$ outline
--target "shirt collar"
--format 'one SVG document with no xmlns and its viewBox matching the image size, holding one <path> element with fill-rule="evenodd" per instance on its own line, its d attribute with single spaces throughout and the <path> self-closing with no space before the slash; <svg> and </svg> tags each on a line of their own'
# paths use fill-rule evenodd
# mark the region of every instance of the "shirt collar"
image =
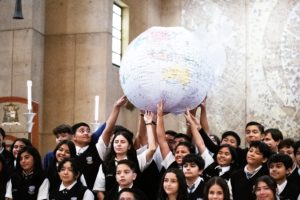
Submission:
<svg viewBox="0 0 300 200">
<path fill-rule="evenodd" d="M 72 188 L 77 182 L 78 181 L 74 181 L 70 186 L 65 187 L 62 182 L 59 189 L 59 191 L 61 191 L 65 189 L 69 190 L 72 189 Z"/>
<path fill-rule="evenodd" d="M 282 184 L 278 185 L 280 184 L 277 184 L 278 192 L 278 194 L 281 194 L 282 190 L 283 191 L 287 184 L 287 180 L 285 180 Z"/>
<path fill-rule="evenodd" d="M 190 189 L 190 193 L 193 193 L 197 188 L 201 182 L 202 181 L 204 181 L 202 180 L 204 179 L 199 176 L 196 180 L 191 186 L 192 187 L 188 187 L 188 192 Z"/>
<path fill-rule="evenodd" d="M 0 147 L 0 154 L 4 151 L 4 147 Z"/>
<path fill-rule="evenodd" d="M 84 147 L 75 146 L 76 150 L 76 154 L 79 155 L 83 153 L 88 149 L 89 145 L 88 145 Z"/>
<path fill-rule="evenodd" d="M 225 166 L 223 167 L 218 165 L 216 168 L 218 168 L 222 170 L 219 172 L 219 176 L 223 175 L 225 173 L 230 170 L 230 166 Z"/>
<path fill-rule="evenodd" d="M 250 174 L 252 175 L 246 177 L 248 178 L 248 179 L 253 177 L 262 167 L 262 165 L 261 165 L 258 167 L 252 172 L 249 171 L 247 167 L 247 164 L 244 168 L 244 172 L 247 174 L 245 175 Z"/>
<path fill-rule="evenodd" d="M 119 185 L 118 190 L 119 193 L 123 188 L 122 189 Z M 132 188 L 133 186 L 133 182 L 132 184 L 127 188 Z"/>
</svg>

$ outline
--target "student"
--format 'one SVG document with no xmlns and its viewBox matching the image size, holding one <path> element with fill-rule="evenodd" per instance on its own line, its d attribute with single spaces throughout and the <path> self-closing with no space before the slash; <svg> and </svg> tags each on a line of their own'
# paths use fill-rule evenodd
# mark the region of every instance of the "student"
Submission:
<svg viewBox="0 0 300 200">
<path fill-rule="evenodd" d="M 264 137 L 263 141 L 269 146 L 272 152 L 277 153 L 278 153 L 278 145 L 283 138 L 282 132 L 278 129 L 277 129 L 271 128 L 273 129 L 268 129 L 264 131 Z"/>
<path fill-rule="evenodd" d="M 48 178 L 50 183 L 50 191 L 55 188 L 59 186 L 61 182 L 58 171 L 58 167 L 59 163 L 63 161 L 66 158 L 75 158 L 76 156 L 76 151 L 75 146 L 73 142 L 69 140 L 62 140 L 62 141 L 58 143 L 53 152 L 53 153 L 55 156 L 51 162 L 46 172 Z"/>
<path fill-rule="evenodd" d="M 10 180 L 7 185 L 5 197 L 9 200 L 13 199 L 14 200 L 20 200 L 24 199 L 29 200 L 41 200 L 48 199 L 49 189 L 49 182 L 45 175 L 43 171 L 41 159 L 39 152 L 35 148 L 30 146 L 26 146 L 20 150 L 18 156 L 17 155 L 16 169 Z"/>
<path fill-rule="evenodd" d="M 50 192 L 50 199 L 53 200 L 71 200 L 75 199 L 86 200 L 91 200 L 95 199 L 93 193 L 79 182 L 77 180 L 80 175 L 80 173 L 79 168 L 75 159 L 71 158 L 66 158 L 60 162 L 58 166 L 58 168 L 59 176 L 61 180 L 61 184 Z"/>
<path fill-rule="evenodd" d="M 289 156 L 290 156 L 293 161 L 293 165 L 289 175 L 287 178 L 290 181 L 297 185 L 300 183 L 300 175 L 298 172 L 299 169 L 297 165 L 295 156 L 294 141 L 290 138 L 288 138 L 281 141 L 278 146 L 279 153 L 288 155 Z"/>
<path fill-rule="evenodd" d="M 299 193 L 300 195 L 300 190 L 299 186 L 295 185 L 286 179 L 293 165 L 293 161 L 292 160 L 288 155 L 282 154 L 275 154 L 270 157 L 268 164 L 270 175 L 276 182 L 277 184 L 278 192 L 280 199 L 281 200 L 293 199 L 295 200 L 299 197 L 300 198 Z"/>
<path fill-rule="evenodd" d="M 265 164 L 270 156 L 271 152 L 269 148 L 266 144 L 261 141 L 253 141 L 250 145 L 249 149 L 246 156 L 247 164 L 244 169 L 240 169 L 233 173 L 232 173 L 231 177 L 229 181 L 229 186 L 231 186 L 232 195 L 234 200 L 251 200 L 255 198 L 252 194 L 252 190 L 255 182 L 257 178 L 263 175 L 268 175 L 268 170 Z"/>
<path fill-rule="evenodd" d="M 119 114 L 120 107 L 114 106 L 113 110 L 108 120 L 105 128 L 102 135 L 105 145 L 110 147 L 110 152 L 106 157 L 103 163 L 99 169 L 93 189 L 97 194 L 98 199 L 103 199 L 105 190 L 107 192 L 111 190 L 117 183 L 115 178 L 116 168 L 116 162 L 121 160 L 126 159 L 133 161 L 138 167 L 136 171 L 138 175 L 145 170 L 146 167 L 151 163 L 153 155 L 156 149 L 156 145 L 153 131 L 152 124 L 154 114 L 150 112 L 145 112 L 144 117 L 146 124 L 147 131 L 148 145 L 147 149 L 142 153 L 138 155 L 134 148 L 133 141 L 133 133 L 126 129 L 121 129 L 114 133 L 112 140 L 110 137 L 112 136 L 113 130 Z M 117 101 L 116 105 L 123 106 L 127 100 L 124 95 L 122 98 Z M 108 146 L 107 142 L 111 141 L 109 145 Z"/>
<path fill-rule="evenodd" d="M 186 200 L 188 199 L 187 186 L 185 178 L 183 173 L 182 170 L 174 168 L 169 168 L 164 174 L 162 178 L 158 194 L 158 196 L 157 200 Z"/>
<path fill-rule="evenodd" d="M 7 164 L 5 159 L 1 154 L 0 156 L 0 200 L 4 200 L 5 199 L 6 185 L 8 180 L 9 182 L 10 176 L 8 168 L 8 164 Z"/>
<path fill-rule="evenodd" d="M 256 198 L 256 200 L 278 200 L 277 193 L 277 185 L 274 179 L 267 175 L 265 175 L 258 178 L 257 179 L 254 186 L 254 191 Z"/>
<path fill-rule="evenodd" d="M 10 151 L 13 156 L 13 164 L 12 164 L 15 169 L 16 165 L 16 162 L 19 151 L 26 146 L 32 146 L 31 142 L 29 142 L 31 141 L 25 138 L 17 138 L 11 145 Z M 12 165 L 10 164 L 9 164 L 10 166 Z"/>
<path fill-rule="evenodd" d="M 203 175 L 204 178 L 207 182 L 211 177 L 215 176 L 219 176 L 223 178 L 228 181 L 230 178 L 232 173 L 238 169 L 237 164 L 237 160 L 236 149 L 231 146 L 227 144 L 224 144 L 219 147 L 219 149 L 215 155 L 214 154 L 215 161 L 204 170 Z"/>
<path fill-rule="evenodd" d="M 61 124 L 53 129 L 53 131 L 52 131 L 55 137 L 56 146 L 59 142 L 60 142 L 64 140 L 72 140 L 73 138 L 74 133 L 72 131 L 72 127 L 68 125 L 64 124 Z M 49 151 L 45 156 L 43 161 L 43 165 L 44 169 L 48 169 L 48 168 L 50 164 L 54 158 L 55 157 L 53 153 L 53 151 Z"/>
<path fill-rule="evenodd" d="M 138 187 L 134 182 L 137 178 L 136 167 L 134 162 L 130 160 L 122 160 L 118 162 L 116 169 L 116 174 L 115 174 L 118 185 L 115 186 L 109 191 L 105 194 L 105 200 L 117 200 L 118 194 L 118 192 L 125 188 L 130 188 L 134 189 L 138 196 L 143 199 L 146 200 L 148 199 L 145 195 Z"/>
<path fill-rule="evenodd" d="M 99 151 L 100 153 L 101 149 L 96 144 L 92 142 L 92 139 L 89 125 L 83 122 L 79 122 L 81 123 L 74 124 L 72 127 L 72 132 L 74 133 L 73 140 L 74 143 L 76 148 L 77 160 L 79 161 L 79 165 L 81 168 L 80 170 L 83 174 L 85 178 L 88 189 L 92 189 L 98 172 L 99 167 L 102 162 Z"/>
<path fill-rule="evenodd" d="M 204 200 L 230 200 L 230 194 L 229 189 L 227 183 L 223 178 L 215 176 L 216 177 L 212 177 L 208 182 L 206 182 L 204 190 Z"/>
<path fill-rule="evenodd" d="M 139 197 L 135 190 L 131 188 L 124 188 L 118 193 L 118 197 L 117 200 L 144 200 L 140 197 Z"/>
<path fill-rule="evenodd" d="M 298 141 L 294 143 L 294 152 L 295 160 L 297 164 L 298 170 L 300 166 L 300 141 Z"/>
<path fill-rule="evenodd" d="M 4 156 L 2 157 L 4 158 L 6 163 L 8 164 L 10 168 L 13 167 L 13 161 L 14 159 L 12 153 L 6 149 L 4 141 L 6 134 L 4 130 L 0 126 L 0 156 Z"/>
<path fill-rule="evenodd" d="M 202 199 L 203 197 L 204 182 L 201 177 L 205 164 L 205 160 L 204 162 L 203 158 L 198 155 L 193 154 L 189 154 L 184 157 L 182 162 L 183 170 L 187 184 L 188 196 L 188 200 L 193 200 Z"/>
</svg>

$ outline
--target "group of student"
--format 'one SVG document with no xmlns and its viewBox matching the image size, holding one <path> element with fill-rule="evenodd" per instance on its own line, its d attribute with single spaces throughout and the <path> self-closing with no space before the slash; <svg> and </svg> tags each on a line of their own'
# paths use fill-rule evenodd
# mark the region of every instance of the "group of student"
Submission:
<svg viewBox="0 0 300 200">
<path fill-rule="evenodd" d="M 83 122 L 78 123 L 71 126 L 63 124 L 56 127 L 53 132 L 56 137 L 56 146 L 54 150 L 47 153 L 42 162 L 39 152 L 34 148 L 29 140 L 22 138 L 16 139 L 11 146 L 10 150 L 6 150 L 2 143 L 6 132 L 0 128 L 0 199 L 53 200 L 90 200 L 94 199 L 115 200 L 247 200 L 300 200 L 300 141 L 294 141 L 288 137 L 284 139 L 282 133 L 277 129 L 266 129 L 259 122 L 249 122 L 245 128 L 246 148 L 240 148 L 241 139 L 235 131 L 227 131 L 222 134 L 220 140 L 210 133 L 206 113 L 205 101 L 200 104 L 201 111 L 199 120 L 195 117 L 197 109 L 185 111 L 185 116 L 187 127 L 187 133 L 178 133 L 164 128 L 164 107 L 163 102 L 158 103 L 156 114 L 148 111 L 141 112 L 138 124 L 138 132 L 134 134 L 124 127 L 116 124 L 121 107 L 127 103 L 127 98 L 123 96 L 115 102 L 107 121 L 92 135 L 89 125 Z"/>
</svg>

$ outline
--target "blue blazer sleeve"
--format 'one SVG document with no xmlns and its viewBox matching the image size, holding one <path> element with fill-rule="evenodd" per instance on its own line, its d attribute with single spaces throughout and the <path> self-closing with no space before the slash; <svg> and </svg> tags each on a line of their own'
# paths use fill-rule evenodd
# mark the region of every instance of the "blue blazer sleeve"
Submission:
<svg viewBox="0 0 300 200">
<path fill-rule="evenodd" d="M 97 130 L 97 131 L 92 134 L 92 143 L 96 144 L 98 141 L 98 140 L 106 126 L 106 122 L 104 122 Z"/>
</svg>

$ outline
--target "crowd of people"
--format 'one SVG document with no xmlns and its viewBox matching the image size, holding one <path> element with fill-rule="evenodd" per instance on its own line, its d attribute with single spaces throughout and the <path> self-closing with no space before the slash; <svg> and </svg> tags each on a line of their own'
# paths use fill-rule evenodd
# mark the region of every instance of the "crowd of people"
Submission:
<svg viewBox="0 0 300 200">
<path fill-rule="evenodd" d="M 247 123 L 244 134 L 247 147 L 241 148 L 241 140 L 239 134 L 232 130 L 224 132 L 220 138 L 210 132 L 206 112 L 205 100 L 194 110 L 187 110 L 184 114 L 187 126 L 187 133 L 178 133 L 172 130 L 165 130 L 164 121 L 165 114 L 163 101 L 158 103 L 156 113 L 145 111 L 140 112 L 138 124 L 138 132 L 134 134 L 126 128 L 116 124 L 121 109 L 128 101 L 126 96 L 122 96 L 115 103 L 107 120 L 92 135 L 89 124 L 82 122 L 71 125 L 61 124 L 54 128 L 53 133 L 56 139 L 56 146 L 53 151 L 48 152 L 43 159 L 38 151 L 27 138 L 18 138 L 12 144 L 10 149 L 6 149 L 3 143 L 6 134 L 4 130 L 0 127 L 0 200 L 42 200 L 46 199 L 55 200 L 91 200 L 96 199 L 103 200 L 300 200 L 300 141 L 295 141 L 290 138 L 284 138 L 280 130 L 276 128 L 270 128 L 265 130 L 263 125 L 254 121 Z M 196 117 L 197 108 L 200 110 L 200 118 Z"/>
</svg>

